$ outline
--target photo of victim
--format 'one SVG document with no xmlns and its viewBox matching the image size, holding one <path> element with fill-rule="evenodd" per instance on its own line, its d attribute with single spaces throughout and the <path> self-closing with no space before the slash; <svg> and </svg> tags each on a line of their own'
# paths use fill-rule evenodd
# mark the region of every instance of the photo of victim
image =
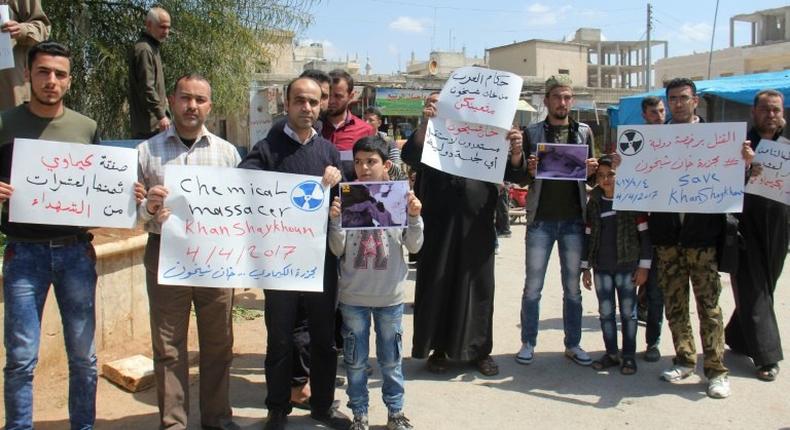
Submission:
<svg viewBox="0 0 790 430">
<path fill-rule="evenodd" d="M 407 207 L 409 186 L 407 181 L 391 181 L 387 182 L 348 182 L 339 184 L 341 204 L 341 227 L 345 229 L 370 229 L 403 228 L 407 227 Z"/>
<path fill-rule="evenodd" d="M 586 180 L 587 174 L 586 160 L 588 157 L 588 145 L 540 143 L 537 146 L 537 170 L 536 178 L 541 179 L 568 180 Z"/>
</svg>

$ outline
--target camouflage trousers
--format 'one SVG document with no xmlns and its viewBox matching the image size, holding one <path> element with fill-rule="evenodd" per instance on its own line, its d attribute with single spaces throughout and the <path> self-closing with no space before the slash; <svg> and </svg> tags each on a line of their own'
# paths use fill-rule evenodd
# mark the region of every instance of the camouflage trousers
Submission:
<svg viewBox="0 0 790 430">
<path fill-rule="evenodd" d="M 677 246 L 657 246 L 656 251 L 658 267 L 658 284 L 664 295 L 665 313 L 672 336 L 676 355 L 674 364 L 690 367 L 696 367 L 696 349 L 689 315 L 689 279 L 691 283 L 700 323 L 700 332 L 703 349 L 705 377 L 711 378 L 729 371 L 723 364 L 724 342 L 724 328 L 722 314 L 718 301 L 722 289 L 717 270 L 716 251 L 714 247 L 698 248 L 685 248 Z"/>
</svg>

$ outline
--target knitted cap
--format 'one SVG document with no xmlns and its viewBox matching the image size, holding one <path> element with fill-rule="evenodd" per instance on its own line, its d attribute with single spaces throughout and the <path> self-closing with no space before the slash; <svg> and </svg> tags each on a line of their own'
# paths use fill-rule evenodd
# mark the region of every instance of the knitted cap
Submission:
<svg viewBox="0 0 790 430">
<path fill-rule="evenodd" d="M 554 88 L 559 87 L 567 87 L 572 88 L 572 81 L 569 75 L 565 74 L 560 74 L 556 75 L 553 75 L 546 80 L 545 87 L 546 87 L 545 94 L 548 95 Z"/>
</svg>

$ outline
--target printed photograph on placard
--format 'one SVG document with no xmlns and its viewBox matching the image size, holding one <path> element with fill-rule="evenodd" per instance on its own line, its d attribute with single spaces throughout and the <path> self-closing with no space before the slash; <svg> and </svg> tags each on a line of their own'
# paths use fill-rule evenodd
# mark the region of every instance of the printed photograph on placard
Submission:
<svg viewBox="0 0 790 430">
<path fill-rule="evenodd" d="M 387 182 L 352 182 L 339 184 L 341 204 L 341 227 L 347 229 L 370 229 L 403 228 L 407 227 L 407 207 L 409 188 L 408 181 L 391 181 Z"/>
<path fill-rule="evenodd" d="M 539 143 L 537 146 L 537 169 L 536 178 L 541 179 L 568 180 L 586 180 L 587 176 L 587 171 L 586 162 L 588 154 L 588 146 L 576 144 L 563 144 Z"/>
</svg>

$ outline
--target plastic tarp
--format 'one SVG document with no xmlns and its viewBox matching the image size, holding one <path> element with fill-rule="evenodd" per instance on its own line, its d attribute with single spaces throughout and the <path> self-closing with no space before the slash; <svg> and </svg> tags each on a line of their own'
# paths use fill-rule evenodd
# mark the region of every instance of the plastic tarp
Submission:
<svg viewBox="0 0 790 430">
<path fill-rule="evenodd" d="M 751 106 L 755 94 L 764 89 L 774 89 L 784 94 L 785 107 L 790 107 L 790 70 L 784 71 L 727 77 L 709 80 L 695 81 L 698 95 L 714 95 L 727 100 Z M 614 126 L 628 124 L 644 124 L 641 114 L 641 100 L 647 96 L 659 96 L 663 98 L 666 106 L 665 90 L 661 88 L 652 91 L 621 98 L 616 123 L 610 115 L 610 123 Z"/>
</svg>

